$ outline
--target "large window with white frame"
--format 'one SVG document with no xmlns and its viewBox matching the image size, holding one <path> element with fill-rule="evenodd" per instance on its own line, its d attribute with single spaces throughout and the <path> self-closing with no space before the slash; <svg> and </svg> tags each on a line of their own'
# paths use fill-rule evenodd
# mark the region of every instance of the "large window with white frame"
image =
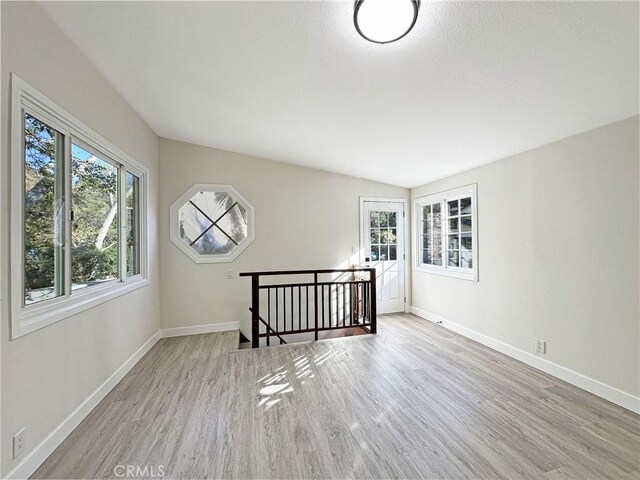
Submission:
<svg viewBox="0 0 640 480">
<path fill-rule="evenodd" d="M 148 173 L 146 168 L 118 149 L 66 111 L 14 75 L 12 81 L 11 152 L 12 191 L 11 202 L 11 337 L 16 338 L 139 287 L 148 284 L 146 270 L 146 204 L 144 200 Z"/>
<path fill-rule="evenodd" d="M 415 199 L 414 204 L 416 243 L 417 270 L 432 273 L 478 281 L 477 215 L 477 189 L 475 184 L 463 187 Z"/>
</svg>

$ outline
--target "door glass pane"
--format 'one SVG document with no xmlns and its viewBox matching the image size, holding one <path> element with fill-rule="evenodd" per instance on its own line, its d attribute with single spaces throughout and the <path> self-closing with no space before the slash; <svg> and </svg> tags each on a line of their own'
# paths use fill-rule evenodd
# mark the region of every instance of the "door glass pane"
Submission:
<svg viewBox="0 0 640 480">
<path fill-rule="evenodd" d="M 118 168 L 77 145 L 71 144 L 72 161 L 71 182 L 73 218 L 72 229 L 72 289 L 83 288 L 106 281 L 118 278 L 118 227 L 119 223 L 117 198 L 118 194 Z"/>
<path fill-rule="evenodd" d="M 430 237 L 426 235 L 423 235 L 423 248 L 428 248 L 430 247 L 429 243 L 430 241 Z"/>
<path fill-rule="evenodd" d="M 64 209 L 63 198 L 64 172 L 63 135 L 44 123 L 29 115 L 25 115 L 24 124 L 24 303 L 27 305 L 62 295 L 64 291 Z"/>
<path fill-rule="evenodd" d="M 396 212 L 388 212 L 388 226 L 391 227 L 396 227 Z"/>
<path fill-rule="evenodd" d="M 423 263 L 426 264 L 431 264 L 432 262 L 432 257 L 431 250 L 429 249 L 423 249 Z"/>
<path fill-rule="evenodd" d="M 390 228 L 388 232 L 388 234 L 387 243 L 393 245 L 397 244 L 397 239 L 396 232 L 397 234 L 397 229 L 394 228 Z"/>
<path fill-rule="evenodd" d="M 423 220 L 423 234 L 428 235 L 430 234 L 431 230 L 431 223 L 429 220 L 425 220 L 424 222 Z"/>
<path fill-rule="evenodd" d="M 468 197 L 460 200 L 460 213 L 461 215 L 470 214 L 472 213 L 471 208 L 471 199 L 472 198 Z"/>
<path fill-rule="evenodd" d="M 422 207 L 422 218 L 425 219 L 429 218 L 429 216 L 431 212 L 431 206 L 429 205 Z"/>
<path fill-rule="evenodd" d="M 453 235 L 449 235 L 448 238 L 448 249 L 458 250 L 459 248 L 459 239 L 457 234 Z"/>
<path fill-rule="evenodd" d="M 459 252 L 455 251 L 449 251 L 448 254 L 448 265 L 458 267 L 459 265 Z"/>
<path fill-rule="evenodd" d="M 448 216 L 457 216 L 459 212 L 458 204 L 458 200 L 448 201 Z"/>
<path fill-rule="evenodd" d="M 472 228 L 472 217 L 470 216 L 460 217 L 461 225 L 461 231 L 464 232 L 471 232 Z"/>
<path fill-rule="evenodd" d="M 451 218 L 453 219 L 449 219 L 449 229 L 450 233 L 457 233 L 459 229 L 459 222 L 458 218 Z"/>
<path fill-rule="evenodd" d="M 387 211 L 369 211 L 370 222 L 369 229 L 371 252 L 370 261 L 382 261 L 397 260 L 398 251 L 397 248 L 397 225 L 399 220 L 397 212 Z M 428 223 L 424 223 L 421 228 L 428 229 Z"/>
<path fill-rule="evenodd" d="M 127 276 L 132 276 L 140 273 L 140 222 L 139 193 L 139 178 L 130 172 L 126 172 L 126 193 L 127 235 Z"/>
<path fill-rule="evenodd" d="M 432 205 L 432 212 L 439 215 L 441 212 L 441 204 L 439 203 Z"/>
</svg>

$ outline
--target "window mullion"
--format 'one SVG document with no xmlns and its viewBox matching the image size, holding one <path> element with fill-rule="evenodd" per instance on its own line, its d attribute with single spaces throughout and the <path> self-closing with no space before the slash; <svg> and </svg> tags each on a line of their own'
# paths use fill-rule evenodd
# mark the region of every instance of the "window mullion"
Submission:
<svg viewBox="0 0 640 480">
<path fill-rule="evenodd" d="M 65 297 L 69 297 L 72 292 L 72 274 L 71 269 L 72 261 L 71 257 L 72 247 L 72 224 L 73 210 L 71 190 L 71 146 L 72 138 L 68 131 L 64 133 L 64 176 L 63 180 L 64 188 L 64 196 L 63 200 L 64 204 L 63 226 L 64 232 L 64 267 L 62 277 L 64 280 Z"/>
<path fill-rule="evenodd" d="M 118 238 L 117 240 L 118 246 L 119 280 L 123 283 L 127 277 L 127 234 L 128 222 L 126 213 L 126 168 L 121 164 L 118 168 L 118 183 L 117 187 L 118 203 Z"/>
<path fill-rule="evenodd" d="M 436 239 L 436 217 L 437 213 L 434 213 L 433 205 L 431 205 L 430 221 L 431 225 L 430 237 L 431 259 L 431 265 L 436 267 L 436 259 L 435 261 L 436 253 L 436 247 L 435 243 Z"/>
<path fill-rule="evenodd" d="M 447 269 L 449 261 L 448 244 L 449 226 L 449 222 L 447 208 L 447 199 L 443 198 L 440 203 L 441 203 L 441 213 L 442 235 L 441 242 L 443 254 L 443 268 Z"/>
</svg>

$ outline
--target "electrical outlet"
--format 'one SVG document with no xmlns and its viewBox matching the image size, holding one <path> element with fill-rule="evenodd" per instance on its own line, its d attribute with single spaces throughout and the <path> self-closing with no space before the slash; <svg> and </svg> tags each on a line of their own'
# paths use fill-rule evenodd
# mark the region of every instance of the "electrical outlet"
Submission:
<svg viewBox="0 0 640 480">
<path fill-rule="evenodd" d="M 25 427 L 22 430 L 13 436 L 13 459 L 17 458 L 24 452 L 26 439 L 25 437 L 26 431 Z"/>
<path fill-rule="evenodd" d="M 545 354 L 546 352 L 546 341 L 538 338 L 536 338 L 535 341 L 535 351 L 536 353 Z"/>
<path fill-rule="evenodd" d="M 234 278 L 234 274 L 233 270 L 228 270 L 226 276 L 227 279 L 232 279 Z"/>
</svg>

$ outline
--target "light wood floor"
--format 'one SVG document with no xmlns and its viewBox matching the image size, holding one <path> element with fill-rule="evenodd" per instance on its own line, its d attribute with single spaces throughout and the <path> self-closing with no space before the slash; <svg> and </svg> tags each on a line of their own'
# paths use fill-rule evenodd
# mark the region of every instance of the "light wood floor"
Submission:
<svg viewBox="0 0 640 480">
<path fill-rule="evenodd" d="M 640 417 L 634 414 L 412 315 L 380 316 L 378 336 L 368 335 L 256 350 L 237 350 L 237 332 L 162 339 L 33 475 L 37 478 L 113 478 L 116 465 L 162 465 L 168 478 L 532 478 L 550 480 L 599 478 L 640 479 Z"/>
</svg>

